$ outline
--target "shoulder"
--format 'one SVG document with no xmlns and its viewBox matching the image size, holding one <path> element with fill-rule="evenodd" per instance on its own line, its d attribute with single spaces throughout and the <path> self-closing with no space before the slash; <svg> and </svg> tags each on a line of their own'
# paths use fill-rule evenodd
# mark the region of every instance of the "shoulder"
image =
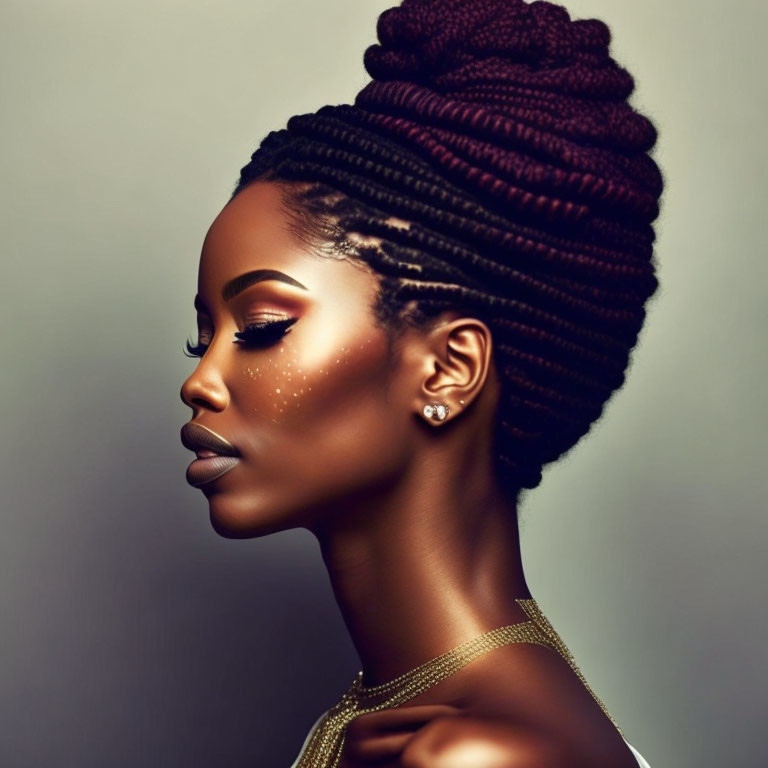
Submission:
<svg viewBox="0 0 768 768">
<path fill-rule="evenodd" d="M 565 768 L 575 768 L 582 764 L 577 755 L 564 744 L 555 738 L 529 728 L 522 727 L 502 718 L 483 717 L 462 715 L 436 718 L 416 732 L 405 745 L 399 757 L 398 768 Z"/>
<path fill-rule="evenodd" d="M 491 651 L 403 706 L 360 716 L 349 724 L 345 768 L 382 761 L 393 768 L 638 768 L 637 762 L 619 733 L 564 660 L 549 648 L 527 644 L 516 644 Z"/>
</svg>

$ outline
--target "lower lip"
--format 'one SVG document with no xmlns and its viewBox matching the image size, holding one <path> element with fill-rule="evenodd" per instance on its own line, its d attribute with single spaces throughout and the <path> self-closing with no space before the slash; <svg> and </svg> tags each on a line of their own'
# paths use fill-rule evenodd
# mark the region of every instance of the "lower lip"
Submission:
<svg viewBox="0 0 768 768">
<path fill-rule="evenodd" d="M 240 459 L 235 457 L 215 455 L 210 457 L 199 458 L 191 462 L 187 469 L 186 474 L 187 482 L 193 486 L 197 487 L 210 482 L 220 477 L 233 468 L 239 463 Z"/>
</svg>

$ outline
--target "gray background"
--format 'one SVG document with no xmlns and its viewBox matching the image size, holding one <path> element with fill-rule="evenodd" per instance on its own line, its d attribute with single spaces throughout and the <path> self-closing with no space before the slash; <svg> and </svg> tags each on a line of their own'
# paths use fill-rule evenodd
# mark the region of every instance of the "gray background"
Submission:
<svg viewBox="0 0 768 768">
<path fill-rule="evenodd" d="M 359 668 L 312 536 L 300 530 L 240 542 L 219 538 L 209 525 L 206 498 L 183 479 L 191 455 L 179 443 L 178 429 L 191 415 L 177 393 L 195 363 L 182 355 L 183 342 L 196 330 L 192 305 L 201 240 L 260 138 L 295 114 L 350 100 L 368 79 L 361 62 L 384 1 L 170 0 L 5 0 L 0 11 L 0 95 L 2 99 L 2 253 L 0 365 L 2 536 L 0 540 L 0 764 L 8 768 L 47 766 L 288 766 L 317 714 L 333 703 Z M 531 588 L 627 736 L 656 768 L 763 766 L 766 686 L 766 410 L 764 402 L 766 307 L 766 3 L 760 2 L 570 0 L 573 18 L 601 17 L 613 30 L 612 54 L 638 79 L 633 103 L 654 119 L 662 136 L 656 156 L 668 179 L 657 249 L 662 287 L 652 303 L 626 385 L 610 402 L 604 419 L 566 460 L 546 470 L 543 484 L 525 500 L 522 515 L 524 559 Z"/>
</svg>

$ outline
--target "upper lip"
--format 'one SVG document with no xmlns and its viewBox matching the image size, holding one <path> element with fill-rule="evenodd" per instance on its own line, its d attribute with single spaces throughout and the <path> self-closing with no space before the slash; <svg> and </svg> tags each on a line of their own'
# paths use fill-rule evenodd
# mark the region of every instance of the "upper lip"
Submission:
<svg viewBox="0 0 768 768">
<path fill-rule="evenodd" d="M 234 446 L 225 439 L 208 428 L 196 423 L 191 422 L 185 424 L 181 430 L 181 441 L 184 446 L 190 450 L 195 451 L 208 450 L 224 456 L 240 457 L 240 453 Z"/>
</svg>

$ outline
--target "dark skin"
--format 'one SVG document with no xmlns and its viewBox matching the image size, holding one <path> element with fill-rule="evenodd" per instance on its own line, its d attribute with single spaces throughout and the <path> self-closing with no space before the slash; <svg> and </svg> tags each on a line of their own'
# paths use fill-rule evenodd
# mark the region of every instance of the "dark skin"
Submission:
<svg viewBox="0 0 768 768">
<path fill-rule="evenodd" d="M 211 524 L 223 536 L 242 539 L 303 526 L 317 537 L 339 607 L 361 660 L 366 685 L 382 683 L 488 630 L 528 619 L 514 599 L 531 597 L 523 570 L 515 511 L 495 481 L 490 445 L 500 386 L 492 358 L 492 335 L 484 322 L 458 312 L 445 312 L 424 329 L 410 329 L 397 340 L 387 360 L 387 332 L 377 325 L 371 310 L 380 279 L 369 267 L 345 259 L 320 256 L 290 233 L 276 184 L 256 181 L 229 202 L 211 225 L 203 245 L 198 277 L 199 341 L 208 349 L 181 388 L 182 401 L 192 409 L 191 421 L 209 428 L 238 448 L 243 456 L 235 469 L 200 487 L 209 502 Z M 636 761 L 616 730 L 564 660 L 550 649 L 532 644 L 511 644 L 486 653 L 432 688 L 396 708 L 359 716 L 348 726 L 341 768 L 375 765 L 406 768 L 532 768 L 593 766 L 636 768 Z M 298 317 L 287 333 L 270 347 L 248 349 L 232 342 L 248 322 Z M 258 269 L 279 270 L 304 287 L 270 279 L 255 283 L 225 302 L 221 288 L 234 277 Z M 445 423 L 426 422 L 422 406 L 438 399 L 452 410 Z"/>
</svg>

